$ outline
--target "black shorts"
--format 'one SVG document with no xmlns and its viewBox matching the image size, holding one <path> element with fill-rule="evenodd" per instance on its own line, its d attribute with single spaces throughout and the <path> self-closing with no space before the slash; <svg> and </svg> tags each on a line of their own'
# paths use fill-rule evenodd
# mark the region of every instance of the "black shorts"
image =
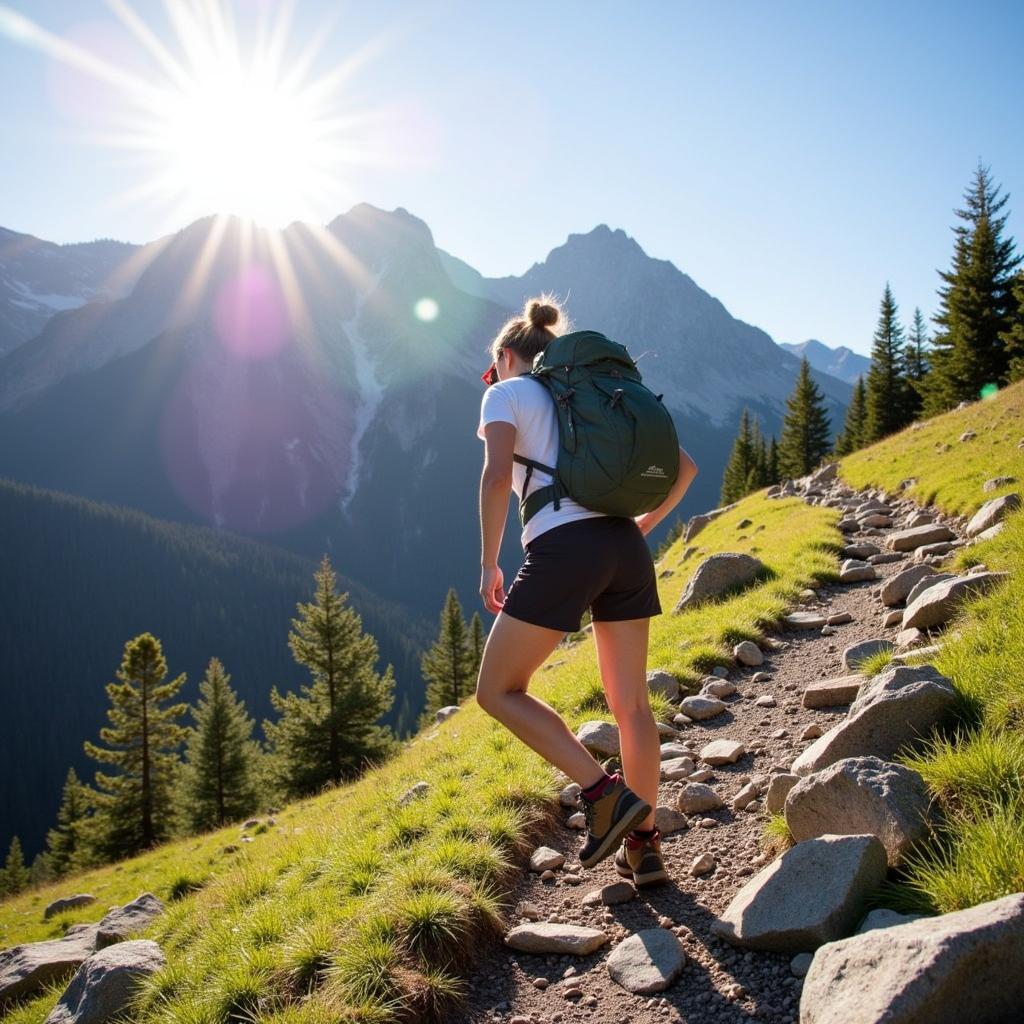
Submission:
<svg viewBox="0 0 1024 1024">
<path fill-rule="evenodd" d="M 651 617 L 661 613 L 652 554 L 643 533 L 632 518 L 617 516 L 601 516 L 581 519 L 559 525 L 540 534 L 526 545 L 526 558 L 508 589 L 502 611 L 513 617 L 530 623 L 565 632 L 579 631 L 584 610 L 589 607 L 593 620 L 610 621 Z"/>
</svg>

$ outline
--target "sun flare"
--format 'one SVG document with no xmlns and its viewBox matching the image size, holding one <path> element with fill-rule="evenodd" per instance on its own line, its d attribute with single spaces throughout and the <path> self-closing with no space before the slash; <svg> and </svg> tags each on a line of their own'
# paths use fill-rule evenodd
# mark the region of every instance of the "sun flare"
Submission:
<svg viewBox="0 0 1024 1024">
<path fill-rule="evenodd" d="M 223 0 L 192 0 L 164 6 L 171 29 L 167 42 L 123 0 L 107 0 L 123 45 L 132 44 L 131 60 L 119 60 L 73 38 L 55 35 L 0 3 L 0 32 L 42 51 L 72 74 L 72 84 L 98 83 L 106 90 L 94 106 L 103 119 L 80 126 L 91 141 L 114 148 L 142 170 L 139 187 L 120 197 L 127 202 L 160 200 L 167 208 L 169 223 L 178 224 L 214 213 L 240 215 L 267 227 L 281 227 L 295 220 L 314 220 L 351 198 L 344 173 L 351 164 L 373 160 L 377 156 L 364 128 L 372 128 L 372 114 L 354 109 L 344 85 L 378 47 L 379 40 L 364 46 L 316 77 L 310 72 L 327 35 L 324 25 L 300 52 L 290 52 L 288 36 L 294 3 L 286 0 L 270 7 L 260 5 L 239 30 L 231 4 Z"/>
</svg>

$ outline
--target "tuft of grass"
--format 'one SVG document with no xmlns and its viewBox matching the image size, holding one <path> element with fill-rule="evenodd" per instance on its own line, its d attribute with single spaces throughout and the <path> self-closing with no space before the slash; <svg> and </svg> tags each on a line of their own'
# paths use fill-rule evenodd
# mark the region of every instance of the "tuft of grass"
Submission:
<svg viewBox="0 0 1024 1024">
<path fill-rule="evenodd" d="M 869 678 L 882 672 L 891 664 L 893 656 L 893 652 L 889 650 L 880 650 L 866 657 L 860 661 L 857 667 L 856 672 L 866 678 Z"/>
<path fill-rule="evenodd" d="M 762 849 L 773 856 L 777 856 L 795 844 L 784 815 L 780 813 L 774 813 L 769 815 L 763 827 L 761 839 Z"/>
</svg>

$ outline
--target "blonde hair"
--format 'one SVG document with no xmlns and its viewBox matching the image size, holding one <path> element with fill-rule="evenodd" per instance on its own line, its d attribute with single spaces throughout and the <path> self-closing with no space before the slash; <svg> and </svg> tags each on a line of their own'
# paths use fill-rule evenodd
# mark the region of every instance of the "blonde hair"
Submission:
<svg viewBox="0 0 1024 1024">
<path fill-rule="evenodd" d="M 508 348 L 531 366 L 536 355 L 544 350 L 549 342 L 566 331 L 569 325 L 569 320 L 556 297 L 548 293 L 544 293 L 538 297 L 527 300 L 520 315 L 509 319 L 501 328 L 489 347 L 491 358 L 496 362 L 502 349 Z"/>
</svg>

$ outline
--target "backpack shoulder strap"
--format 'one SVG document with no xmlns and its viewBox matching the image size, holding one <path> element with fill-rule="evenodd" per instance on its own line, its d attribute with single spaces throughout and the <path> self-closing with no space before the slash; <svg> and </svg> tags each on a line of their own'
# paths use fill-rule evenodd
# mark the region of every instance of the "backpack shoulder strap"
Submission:
<svg viewBox="0 0 1024 1024">
<path fill-rule="evenodd" d="M 524 527 L 535 514 L 551 501 L 555 510 L 560 509 L 560 498 L 564 492 L 558 480 L 557 469 L 515 453 L 512 460 L 527 467 L 523 488 L 524 497 L 519 506 L 521 523 Z M 529 483 L 534 469 L 542 470 L 553 478 L 553 482 L 528 493 Z M 533 377 L 547 391 L 547 386 L 529 370 L 515 376 Z"/>
</svg>

